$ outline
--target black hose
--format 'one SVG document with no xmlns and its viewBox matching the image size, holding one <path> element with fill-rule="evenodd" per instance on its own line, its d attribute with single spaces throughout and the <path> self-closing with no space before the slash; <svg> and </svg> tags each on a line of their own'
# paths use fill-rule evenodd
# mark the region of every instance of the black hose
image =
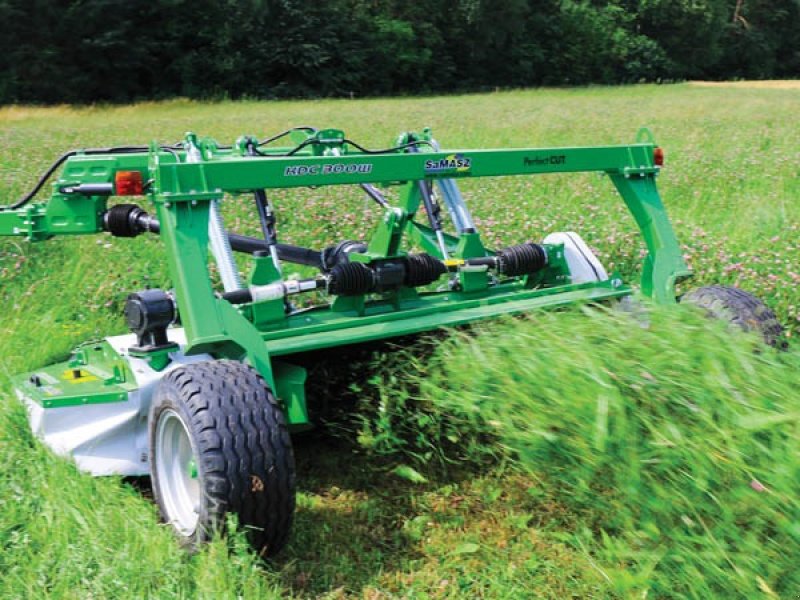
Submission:
<svg viewBox="0 0 800 600">
<path fill-rule="evenodd" d="M 52 164 L 30 192 L 14 203 L 10 205 L 0 207 L 0 211 L 9 210 L 15 210 L 22 207 L 32 200 L 47 182 L 57 168 L 69 158 L 77 154 L 77 151 L 73 150 L 64 154 Z"/>
<path fill-rule="evenodd" d="M 128 153 L 147 152 L 150 148 L 146 146 L 122 146 L 120 147 L 99 148 L 80 150 L 74 150 L 67 152 L 60 157 L 53 163 L 39 180 L 32 190 L 13 204 L 4 206 L 0 206 L 0 211 L 19 209 L 29 203 L 39 192 L 44 186 L 53 174 L 67 159 L 80 153 L 88 155 L 99 155 L 115 153 Z M 161 146 L 160 148 L 177 156 L 174 151 L 179 148 L 179 144 L 175 144 L 171 146 Z"/>
<path fill-rule="evenodd" d="M 86 149 L 81 151 L 73 150 L 64 154 L 52 164 L 30 192 L 12 204 L 0 207 L 0 212 L 7 210 L 16 210 L 28 204 L 41 190 L 56 170 L 69 158 L 76 155 L 80 152 L 87 155 L 97 155 L 117 153 L 132 153 L 145 152 L 149 151 L 149 146 L 121 146 L 117 147 Z M 433 145 L 426 140 L 414 141 L 390 148 L 378 150 L 370 150 L 350 140 L 346 139 L 342 141 L 351 145 L 365 154 L 385 154 L 422 144 Z M 297 127 L 288 130 L 259 142 L 256 146 L 263 146 L 283 137 L 296 130 L 308 131 L 313 133 L 317 131 L 314 127 Z M 302 142 L 284 155 L 292 156 L 304 148 L 310 145 L 322 143 L 319 139 L 309 139 Z M 180 142 L 175 144 L 162 146 L 160 148 L 177 156 L 174 152 L 182 147 Z M 219 146 L 220 149 L 229 149 L 229 146 Z"/>
<path fill-rule="evenodd" d="M 415 147 L 419 145 L 427 145 L 433 147 L 432 143 L 426 140 L 419 140 L 400 145 L 394 147 L 377 150 L 370 150 L 349 139 L 343 139 L 341 141 L 354 147 L 364 154 L 373 155 L 387 154 L 408 148 Z M 323 144 L 321 140 L 311 138 L 302 142 L 283 156 L 289 156 L 294 155 L 307 146 L 312 145 Z"/>
<path fill-rule="evenodd" d="M 319 140 L 313 139 L 307 139 L 299 144 L 294 148 L 285 154 L 286 157 L 292 156 L 307 146 L 320 143 Z"/>
<path fill-rule="evenodd" d="M 364 147 L 349 139 L 344 139 L 343 142 L 351 145 L 363 153 L 368 154 L 385 154 L 408 148 L 415 147 L 419 145 L 426 145 L 434 147 L 432 143 L 426 140 L 417 140 L 393 147 L 379 150 L 371 150 Z"/>
<path fill-rule="evenodd" d="M 280 133 L 265 139 L 257 143 L 257 147 L 267 145 L 284 137 L 290 134 L 295 131 L 305 131 L 311 133 L 316 133 L 318 129 L 308 126 L 298 126 L 286 130 Z"/>
</svg>

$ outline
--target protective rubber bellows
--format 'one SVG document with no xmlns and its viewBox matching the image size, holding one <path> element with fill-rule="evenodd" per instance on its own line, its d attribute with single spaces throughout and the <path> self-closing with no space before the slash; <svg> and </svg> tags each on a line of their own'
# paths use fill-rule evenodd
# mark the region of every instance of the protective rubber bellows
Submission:
<svg viewBox="0 0 800 600">
<path fill-rule="evenodd" d="M 375 278 L 373 269 L 362 263 L 354 262 L 350 263 L 341 263 L 336 265 L 330 272 L 328 287 L 329 293 L 336 295 L 350 296 L 355 295 L 362 295 L 368 293 L 374 289 L 375 285 Z"/>
<path fill-rule="evenodd" d="M 443 262 L 427 254 L 416 254 L 401 258 L 382 261 L 372 266 L 356 262 L 339 263 L 331 269 L 328 282 L 328 290 L 331 294 L 347 296 L 361 295 L 374 292 L 381 292 L 397 288 L 401 284 L 408 287 L 417 287 L 427 285 L 437 280 L 447 269 Z"/>
<path fill-rule="evenodd" d="M 427 254 L 416 254 L 407 256 L 405 262 L 406 270 L 404 284 L 410 287 L 417 287 L 427 285 L 434 282 L 442 275 L 447 272 L 447 268 L 443 262 Z"/>
<path fill-rule="evenodd" d="M 547 254 L 544 248 L 538 244 L 530 243 L 526 243 L 509 247 L 499 251 L 496 255 L 497 269 L 500 274 L 511 277 L 516 276 L 520 276 L 534 273 L 542 269 L 547 263 Z"/>
<path fill-rule="evenodd" d="M 104 224 L 106 230 L 116 237 L 135 237 L 145 231 L 138 222 L 139 216 L 148 214 L 135 204 L 118 204 L 110 208 L 104 215 Z"/>
</svg>

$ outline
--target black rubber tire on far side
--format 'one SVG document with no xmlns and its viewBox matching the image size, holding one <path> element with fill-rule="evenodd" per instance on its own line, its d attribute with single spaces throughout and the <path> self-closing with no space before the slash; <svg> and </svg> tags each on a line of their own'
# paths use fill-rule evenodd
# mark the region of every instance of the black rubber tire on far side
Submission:
<svg viewBox="0 0 800 600">
<path fill-rule="evenodd" d="M 263 556 L 273 555 L 285 545 L 290 531 L 295 505 L 295 469 L 291 441 L 282 409 L 260 375 L 252 368 L 238 361 L 221 360 L 186 365 L 170 372 L 163 378 L 154 394 L 149 417 L 150 461 L 154 495 L 164 521 L 171 523 L 186 545 L 194 548 L 224 528 L 226 514 L 234 513 L 253 547 Z M 191 447 L 191 476 L 182 475 L 187 465 L 179 466 L 171 454 L 188 456 Z M 188 504 L 179 502 L 188 495 L 175 480 L 187 479 L 192 499 Z M 178 506 L 194 506 L 196 526 L 192 526 L 194 515 L 191 511 L 176 510 L 176 496 Z M 178 515 L 183 514 L 185 524 L 188 512 L 190 525 L 180 527 Z"/>
<path fill-rule="evenodd" d="M 714 318 L 726 321 L 745 331 L 752 331 L 760 333 L 767 345 L 782 348 L 786 345 L 783 336 L 783 329 L 774 312 L 758 298 L 750 293 L 735 287 L 712 285 L 691 290 L 681 298 L 681 302 L 698 306 L 706 310 L 708 314 Z"/>
</svg>

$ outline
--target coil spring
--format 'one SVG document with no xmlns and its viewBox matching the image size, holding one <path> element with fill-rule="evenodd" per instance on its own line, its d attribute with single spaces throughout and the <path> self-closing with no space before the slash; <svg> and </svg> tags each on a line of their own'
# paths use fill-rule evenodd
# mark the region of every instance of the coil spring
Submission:
<svg viewBox="0 0 800 600">
<path fill-rule="evenodd" d="M 338 264 L 331 270 L 328 285 L 328 290 L 330 294 L 346 296 L 362 295 L 370 292 L 375 286 L 374 275 L 373 270 L 363 263 L 354 262 L 352 263 L 342 263 Z"/>
<path fill-rule="evenodd" d="M 406 271 L 404 285 L 411 287 L 415 287 L 427 285 L 434 282 L 443 274 L 447 272 L 447 269 L 443 262 L 427 254 L 414 254 L 406 257 L 405 263 Z"/>
<path fill-rule="evenodd" d="M 512 277 L 530 274 L 541 270 L 547 263 L 547 254 L 544 248 L 537 244 L 529 243 L 509 247 L 499 251 L 496 256 L 498 267 L 498 272 L 503 275 Z"/>
</svg>

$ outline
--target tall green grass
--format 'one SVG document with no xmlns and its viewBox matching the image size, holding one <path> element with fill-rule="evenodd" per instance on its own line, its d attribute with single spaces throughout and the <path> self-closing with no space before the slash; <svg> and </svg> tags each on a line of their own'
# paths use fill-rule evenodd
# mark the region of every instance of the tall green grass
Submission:
<svg viewBox="0 0 800 600">
<path fill-rule="evenodd" d="M 39 443 L 32 439 L 22 407 L 4 400 L 0 405 L 0 454 L 2 461 L 0 472 L 0 597 L 12 599 L 41 598 L 238 598 L 245 594 L 261 598 L 279 597 L 279 585 L 247 547 L 243 537 L 235 536 L 230 541 L 218 540 L 193 557 L 180 548 L 170 530 L 158 522 L 156 509 L 132 487 L 116 478 L 95 479 L 79 473 L 71 463 L 55 457 Z"/>
<path fill-rule="evenodd" d="M 452 336 L 425 362 L 409 357 L 411 368 L 390 372 L 391 385 L 383 387 L 377 415 L 364 424 L 361 440 L 376 451 L 404 450 L 417 459 L 432 448 L 448 448 L 447 460 L 482 464 L 490 453 L 542 478 L 539 493 L 567 506 L 577 518 L 566 539 L 592 556 L 597 568 L 616 593 L 697 598 L 754 597 L 771 591 L 786 594 L 800 590 L 800 400 L 796 389 L 800 357 L 760 347 L 758 339 L 737 334 L 689 309 L 650 309 L 646 324 L 627 314 L 597 308 L 539 315 L 483 326 Z"/>
</svg>

